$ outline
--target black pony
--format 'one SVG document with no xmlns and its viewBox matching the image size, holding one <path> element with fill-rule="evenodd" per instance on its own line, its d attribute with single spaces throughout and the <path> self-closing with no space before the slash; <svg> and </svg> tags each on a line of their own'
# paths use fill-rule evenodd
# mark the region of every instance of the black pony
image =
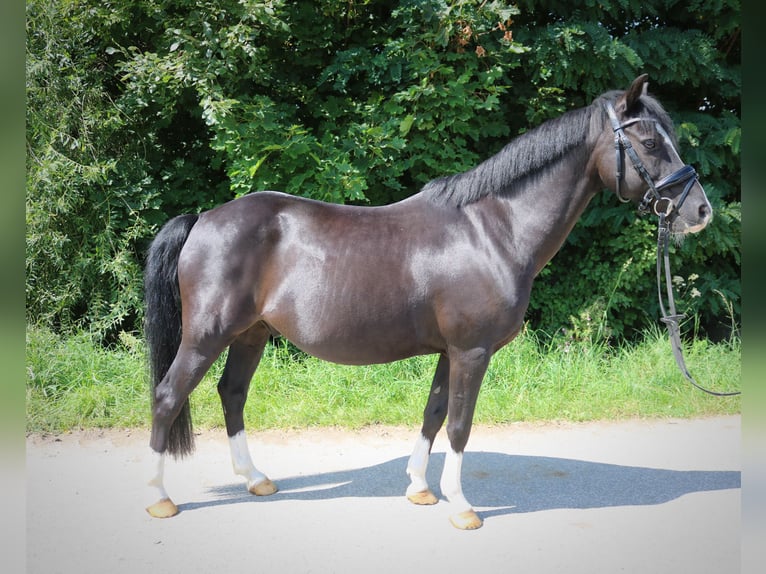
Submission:
<svg viewBox="0 0 766 574">
<path fill-rule="evenodd" d="M 185 455 L 194 449 L 187 399 L 216 358 L 228 347 L 228 358 L 218 386 L 236 474 L 245 476 L 250 491 L 261 496 L 276 492 L 276 486 L 253 465 L 245 439 L 243 412 L 249 385 L 270 336 L 281 335 L 309 354 L 330 361 L 355 365 L 389 362 L 420 354 L 439 354 L 420 434 L 407 467 L 411 482 L 405 494 L 417 505 L 438 502 L 426 482 L 426 467 L 433 440 L 446 418 L 449 443 L 440 488 L 452 507 L 451 522 L 460 529 L 478 528 L 483 523 L 461 492 L 461 466 L 480 386 L 492 354 L 515 338 L 522 325 L 534 278 L 558 250 L 592 197 L 606 186 L 621 198 L 664 213 L 674 234 L 701 231 L 712 217 L 712 209 L 692 169 L 681 161 L 672 140 L 673 124 L 658 102 L 646 93 L 646 75 L 637 78 L 626 92 L 607 92 L 587 107 L 564 114 L 514 140 L 493 157 L 467 172 L 434 180 L 408 199 L 383 207 L 357 207 L 329 204 L 272 192 L 253 193 L 198 215 L 184 215 L 168 221 L 151 245 L 145 272 L 146 332 L 152 368 L 153 398 L 151 445 L 153 456 L 150 515 L 166 518 L 178 512 L 163 487 L 164 454 Z M 622 169 L 626 153 L 636 169 Z"/>
</svg>

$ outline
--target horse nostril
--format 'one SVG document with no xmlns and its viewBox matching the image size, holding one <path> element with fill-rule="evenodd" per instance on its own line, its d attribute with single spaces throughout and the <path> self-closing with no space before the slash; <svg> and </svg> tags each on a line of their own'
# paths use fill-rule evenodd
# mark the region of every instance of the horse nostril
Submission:
<svg viewBox="0 0 766 574">
<path fill-rule="evenodd" d="M 702 221 L 709 218 L 711 214 L 711 210 L 710 206 L 706 204 L 702 204 L 699 208 L 699 217 Z"/>
</svg>

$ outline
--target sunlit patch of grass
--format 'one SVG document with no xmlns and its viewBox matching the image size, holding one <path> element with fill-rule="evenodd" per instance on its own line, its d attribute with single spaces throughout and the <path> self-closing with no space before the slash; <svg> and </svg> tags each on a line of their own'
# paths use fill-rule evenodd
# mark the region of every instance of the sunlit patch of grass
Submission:
<svg viewBox="0 0 766 574">
<path fill-rule="evenodd" d="M 549 340 L 527 330 L 494 356 L 484 380 L 474 421 L 489 424 L 523 421 L 565 420 L 572 421 L 642 417 L 696 417 L 740 412 L 740 397 L 713 398 L 689 386 L 677 369 L 667 340 L 659 330 L 648 330 L 640 343 L 615 347 L 601 343 Z M 436 363 L 436 356 L 417 357 L 389 364 L 358 367 L 337 365 L 306 356 L 282 342 L 268 346 L 252 382 L 245 410 L 246 425 L 252 429 L 321 426 L 361 427 L 370 424 L 419 425 Z M 150 402 L 143 340 L 126 334 L 109 350 L 98 346 L 86 333 L 62 338 L 45 329 L 27 328 L 27 428 L 31 431 L 57 431 L 81 427 L 134 427 L 150 424 Z M 700 383 L 720 391 L 738 390 L 740 382 L 741 349 L 739 339 L 715 344 L 705 340 L 695 341 L 686 348 L 687 365 Z M 220 358 L 192 395 L 192 412 L 196 427 L 220 427 L 224 421 L 216 388 L 226 357 Z"/>
</svg>

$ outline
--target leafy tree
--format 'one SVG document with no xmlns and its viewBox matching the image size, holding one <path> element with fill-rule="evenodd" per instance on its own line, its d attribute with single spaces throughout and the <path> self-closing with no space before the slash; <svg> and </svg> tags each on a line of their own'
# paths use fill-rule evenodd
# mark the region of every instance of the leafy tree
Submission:
<svg viewBox="0 0 766 574">
<path fill-rule="evenodd" d="M 123 114 L 106 88 L 112 80 L 105 57 L 102 33 L 124 16 L 92 2 L 83 13 L 81 2 L 51 2 L 30 0 L 27 4 L 27 205 L 26 296 L 28 318 L 60 327 L 87 326 L 104 331 L 135 319 L 141 303 L 140 256 L 134 246 L 151 231 L 145 215 L 155 201 L 156 192 L 146 187 L 146 163 Z"/>
<path fill-rule="evenodd" d="M 201 210 L 250 192 L 271 188 L 333 202 L 383 204 L 409 196 L 432 178 L 470 168 L 499 150 L 510 138 L 572 108 L 588 105 L 600 92 L 625 87 L 640 72 L 650 73 L 651 88 L 676 120 L 682 157 L 697 168 L 717 214 L 709 229 L 675 249 L 683 303 L 707 334 L 739 312 L 739 174 L 740 94 L 739 1 L 622 0 L 522 1 L 371 0 L 292 2 L 280 0 L 28 0 L 27 5 L 28 178 L 27 318 L 65 328 L 87 327 L 104 334 L 137 327 L 141 316 L 140 271 L 145 247 L 162 222 L 177 213 Z M 530 311 L 531 324 L 553 333 L 565 326 L 577 336 L 593 336 L 588 324 L 599 323 L 598 335 L 628 336 L 656 315 L 653 226 L 606 194 L 596 198 L 560 253 L 538 278 Z"/>
<path fill-rule="evenodd" d="M 518 11 L 501 3 L 459 3 L 453 7 L 441 2 L 384 2 L 342 5 L 331 1 L 309 3 L 211 2 L 218 7 L 162 18 L 166 31 L 157 41 L 154 52 L 120 48 L 128 95 L 122 102 L 139 112 L 156 107 L 158 116 L 165 118 L 180 94 L 192 89 L 210 133 L 210 147 L 219 152 L 235 196 L 263 189 L 275 189 L 335 202 L 387 202 L 409 195 L 436 173 L 469 168 L 481 159 L 479 152 L 489 153 L 485 139 L 510 134 L 500 109 L 500 96 L 508 91 L 508 71 L 519 64 L 520 47 L 502 29 Z M 481 111 L 486 114 L 482 123 L 474 120 Z M 474 142 L 476 149 L 466 149 L 466 141 Z"/>
</svg>

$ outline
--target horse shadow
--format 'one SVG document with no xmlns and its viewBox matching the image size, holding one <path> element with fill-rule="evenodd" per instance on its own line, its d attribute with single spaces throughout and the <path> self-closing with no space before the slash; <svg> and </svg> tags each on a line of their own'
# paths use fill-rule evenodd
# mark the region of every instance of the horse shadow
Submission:
<svg viewBox="0 0 766 574">
<path fill-rule="evenodd" d="M 628 466 L 552 457 L 510 455 L 501 453 L 474 451 L 466 453 L 463 463 L 463 491 L 482 517 L 560 509 L 588 509 L 627 506 L 645 506 L 662 504 L 691 493 L 741 488 L 741 471 L 671 470 Z M 400 457 L 383 463 L 360 468 L 279 478 L 274 478 L 280 490 L 269 497 L 255 497 L 246 492 L 243 481 L 209 488 L 210 500 L 180 504 L 178 510 L 185 511 L 213 506 L 256 502 L 267 503 L 283 500 L 322 500 L 343 498 L 402 497 L 409 482 L 405 472 L 408 457 Z M 438 487 L 445 453 L 432 453 L 426 477 L 435 494 L 442 498 Z"/>
</svg>

